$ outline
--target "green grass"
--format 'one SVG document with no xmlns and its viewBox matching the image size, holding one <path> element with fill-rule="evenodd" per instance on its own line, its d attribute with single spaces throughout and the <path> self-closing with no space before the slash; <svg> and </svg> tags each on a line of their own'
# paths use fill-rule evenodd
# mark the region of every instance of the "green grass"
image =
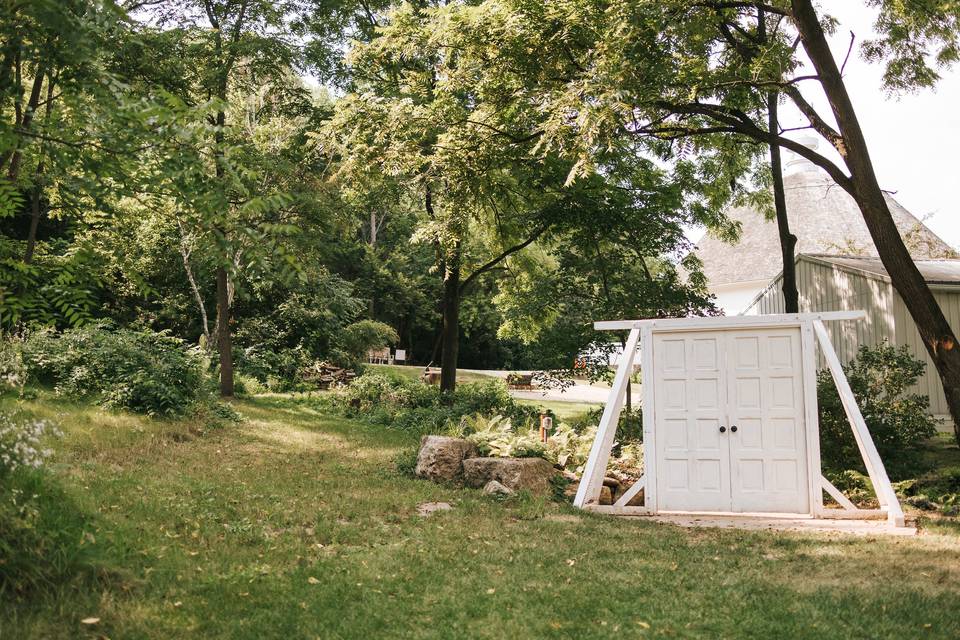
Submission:
<svg viewBox="0 0 960 640">
<path fill-rule="evenodd" d="M 246 421 L 210 431 L 188 422 L 160 422 L 41 398 L 25 408 L 60 420 L 66 433 L 47 475 L 29 486 L 50 513 L 46 523 L 63 531 L 53 580 L 18 598 L 0 599 L 0 638 L 492 638 L 727 637 L 870 638 L 959 637 L 960 539 L 948 525 L 915 539 L 842 537 L 814 534 L 682 529 L 650 522 L 584 514 L 559 504 L 523 496 L 500 502 L 471 491 L 415 480 L 398 471 L 395 460 L 408 461 L 416 443 L 408 434 L 326 416 L 292 399 L 256 398 L 236 403 Z M 423 519 L 416 514 L 418 503 L 447 500 L 455 508 Z M 101 619 L 95 626 L 80 624 L 87 616 Z"/>
<path fill-rule="evenodd" d="M 579 417 L 593 410 L 604 407 L 603 405 L 595 403 L 570 401 L 548 400 L 516 399 L 516 403 L 520 404 L 538 407 L 542 409 L 552 410 L 559 420 L 569 420 L 573 418 Z"/>
</svg>

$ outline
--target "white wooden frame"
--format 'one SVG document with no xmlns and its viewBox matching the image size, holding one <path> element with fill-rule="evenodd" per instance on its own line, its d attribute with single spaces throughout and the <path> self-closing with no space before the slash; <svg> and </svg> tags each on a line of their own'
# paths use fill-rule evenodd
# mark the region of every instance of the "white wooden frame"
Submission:
<svg viewBox="0 0 960 640">
<path fill-rule="evenodd" d="M 604 513 L 639 515 L 658 513 L 655 443 L 655 415 L 652 338 L 655 332 L 703 331 L 781 327 L 799 327 L 801 335 L 801 355 L 809 486 L 810 516 L 820 518 L 885 518 L 894 526 L 904 526 L 904 515 L 824 325 L 824 321 L 863 320 L 867 315 L 862 311 L 840 311 L 834 312 L 723 317 L 705 317 L 595 322 L 596 330 L 628 330 L 629 334 L 574 502 L 575 506 Z M 831 372 L 881 508 L 876 510 L 860 510 L 822 475 L 821 466 L 817 401 L 815 348 L 818 344 Z M 612 505 L 598 505 L 604 476 L 623 405 L 625 392 L 637 348 L 641 348 L 642 402 L 645 475 Z M 644 506 L 626 506 L 642 488 L 644 492 Z M 838 509 L 824 507 L 823 491 L 842 507 Z"/>
</svg>

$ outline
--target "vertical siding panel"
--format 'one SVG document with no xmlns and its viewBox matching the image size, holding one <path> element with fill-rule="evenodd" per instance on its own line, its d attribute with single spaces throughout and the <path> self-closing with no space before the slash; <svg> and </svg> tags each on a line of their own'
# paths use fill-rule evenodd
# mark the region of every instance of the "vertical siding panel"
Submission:
<svg viewBox="0 0 960 640">
<path fill-rule="evenodd" d="M 945 398 L 939 377 L 905 303 L 898 293 L 894 293 L 895 326 L 896 341 L 898 345 L 906 345 L 910 354 L 925 363 L 925 374 L 913 390 L 929 397 L 931 413 L 940 415 L 948 413 Z M 934 296 L 952 327 L 957 326 L 960 319 L 960 295 L 955 292 L 937 291 Z"/>
<path fill-rule="evenodd" d="M 929 397 L 931 412 L 941 415 L 947 413 L 946 403 L 939 377 L 928 355 L 906 305 L 891 284 L 801 258 L 797 265 L 800 312 L 848 310 L 865 310 L 867 317 L 863 322 L 825 322 L 833 344 L 842 361 L 846 362 L 853 358 L 860 344 L 877 345 L 885 339 L 895 345 L 905 345 L 911 354 L 926 363 L 925 375 L 914 390 Z M 785 313 L 785 302 L 782 292 L 782 278 L 778 278 L 758 300 L 755 309 L 762 314 Z M 955 291 L 937 291 L 934 295 L 954 331 L 960 331 L 960 287 Z M 822 369 L 827 364 L 818 352 L 817 366 Z"/>
</svg>

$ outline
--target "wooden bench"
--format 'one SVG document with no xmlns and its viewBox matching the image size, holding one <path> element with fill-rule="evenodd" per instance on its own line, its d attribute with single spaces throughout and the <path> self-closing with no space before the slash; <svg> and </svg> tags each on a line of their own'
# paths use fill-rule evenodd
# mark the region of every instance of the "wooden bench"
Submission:
<svg viewBox="0 0 960 640">
<path fill-rule="evenodd" d="M 520 390 L 533 390 L 533 374 L 522 374 L 512 373 L 507 375 L 506 381 L 507 381 L 508 388 Z"/>
</svg>

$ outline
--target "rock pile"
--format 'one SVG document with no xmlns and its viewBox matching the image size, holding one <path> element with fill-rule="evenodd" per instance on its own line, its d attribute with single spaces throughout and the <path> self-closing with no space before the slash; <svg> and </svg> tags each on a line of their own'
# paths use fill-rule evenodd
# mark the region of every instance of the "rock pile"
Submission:
<svg viewBox="0 0 960 640">
<path fill-rule="evenodd" d="M 540 495 L 548 495 L 552 490 L 551 480 L 560 473 L 547 461 L 541 458 L 481 457 L 476 446 L 469 440 L 451 437 L 427 435 L 422 437 L 415 473 L 418 477 L 438 482 L 452 482 L 479 489 L 490 495 L 509 495 L 517 491 L 524 490 Z M 633 480 L 625 478 L 605 477 L 599 501 L 600 505 L 613 505 L 633 484 Z M 564 470 L 562 474 L 569 482 L 563 494 L 572 501 L 576 493 L 580 477 Z M 644 494 L 642 490 L 628 502 L 629 507 L 643 505 Z"/>
<path fill-rule="evenodd" d="M 480 457 L 477 447 L 466 439 L 428 435 L 422 438 L 415 473 L 419 477 L 435 481 L 457 482 L 473 488 L 484 488 L 487 493 L 502 493 L 526 490 L 543 496 L 551 491 L 550 479 L 557 473 L 549 462 L 540 458 L 514 458 Z"/>
</svg>

